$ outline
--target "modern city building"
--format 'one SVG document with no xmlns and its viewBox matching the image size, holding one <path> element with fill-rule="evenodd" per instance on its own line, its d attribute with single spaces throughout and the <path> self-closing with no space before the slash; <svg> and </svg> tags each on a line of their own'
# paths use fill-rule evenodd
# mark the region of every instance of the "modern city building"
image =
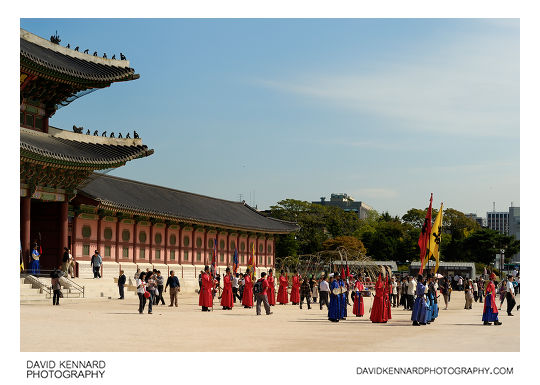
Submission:
<svg viewBox="0 0 540 385">
<path fill-rule="evenodd" d="M 465 216 L 475 221 L 478 225 L 483 226 L 484 226 L 484 220 L 482 217 L 478 217 L 476 213 L 467 213 L 469 214 L 465 214 Z"/>
<path fill-rule="evenodd" d="M 350 212 L 354 212 L 358 215 L 359 219 L 363 219 L 367 218 L 369 211 L 374 210 L 369 206 L 361 201 L 355 201 L 354 198 L 345 193 L 332 193 L 329 201 L 327 201 L 325 197 L 321 197 L 319 201 L 313 201 L 312 204 L 319 204 L 325 206 L 333 206 L 341 208 L 345 211 Z"/>
</svg>

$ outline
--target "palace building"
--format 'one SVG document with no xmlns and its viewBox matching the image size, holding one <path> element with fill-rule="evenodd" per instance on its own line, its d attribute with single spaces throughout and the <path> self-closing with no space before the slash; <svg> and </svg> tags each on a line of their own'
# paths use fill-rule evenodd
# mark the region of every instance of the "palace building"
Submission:
<svg viewBox="0 0 540 385">
<path fill-rule="evenodd" d="M 60 266 L 64 247 L 70 247 L 77 263 L 79 277 L 91 277 L 90 258 L 97 248 L 103 259 L 103 276 L 116 277 L 121 267 L 127 274 L 138 268 L 155 267 L 165 271 L 173 269 L 194 277 L 204 264 L 209 264 L 217 244 L 217 263 L 219 267 L 231 266 L 235 249 L 238 253 L 239 265 L 245 268 L 254 248 L 256 267 L 265 269 L 274 265 L 276 235 L 289 233 L 299 229 L 296 224 L 267 217 L 242 202 L 228 201 L 107 175 L 103 172 L 123 166 L 126 162 L 150 156 L 154 151 L 143 144 L 136 131 L 125 136 L 101 133 L 94 129 L 74 126 L 69 130 L 49 126 L 49 120 L 57 110 L 84 95 L 117 82 L 135 80 L 139 78 L 122 53 L 120 59 L 102 57 L 61 45 L 58 35 L 46 40 L 21 29 L 20 42 L 20 182 L 21 248 L 26 266 L 33 244 L 42 246 L 41 268 L 47 270 Z"/>
</svg>

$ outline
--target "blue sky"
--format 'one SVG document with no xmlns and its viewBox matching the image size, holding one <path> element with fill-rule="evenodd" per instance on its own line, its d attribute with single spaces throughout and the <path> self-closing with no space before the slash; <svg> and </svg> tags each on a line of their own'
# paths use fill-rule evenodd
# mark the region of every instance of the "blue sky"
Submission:
<svg viewBox="0 0 540 385">
<path fill-rule="evenodd" d="M 151 157 L 131 162 L 111 174 L 231 200 L 244 199 L 262 210 L 282 199 L 316 200 L 333 192 L 346 192 L 376 209 L 400 216 L 412 207 L 425 207 L 432 191 L 436 207 L 442 201 L 448 207 L 485 216 L 495 200 L 498 210 L 506 210 L 512 201 L 518 207 L 520 194 L 519 130 L 519 21 L 506 19 L 301 19 L 128 19 L 124 20 L 22 19 L 21 27 L 46 38 L 58 31 L 63 45 L 69 44 L 110 56 L 123 51 L 141 78 L 90 94 L 57 111 L 50 124 L 68 129 L 74 124 L 93 130 L 123 132 L 137 130 L 146 145 L 156 150 Z"/>
</svg>

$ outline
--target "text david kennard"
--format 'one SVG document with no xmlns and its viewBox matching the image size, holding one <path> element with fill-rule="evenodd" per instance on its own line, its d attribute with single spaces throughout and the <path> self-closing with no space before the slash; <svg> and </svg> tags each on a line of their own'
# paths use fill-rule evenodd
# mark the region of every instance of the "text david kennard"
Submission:
<svg viewBox="0 0 540 385">
<path fill-rule="evenodd" d="M 62 360 L 56 361 L 52 360 L 40 361 L 27 360 L 26 369 L 26 377 L 29 378 L 84 378 L 104 378 L 106 363 L 102 360 L 84 361 L 80 360 Z"/>
</svg>

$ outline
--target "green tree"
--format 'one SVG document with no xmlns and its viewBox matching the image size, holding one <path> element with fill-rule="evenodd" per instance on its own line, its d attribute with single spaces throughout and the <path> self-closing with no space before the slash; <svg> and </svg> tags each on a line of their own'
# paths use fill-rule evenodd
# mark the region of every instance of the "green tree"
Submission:
<svg viewBox="0 0 540 385">
<path fill-rule="evenodd" d="M 365 256 L 366 254 L 366 250 L 361 240 L 353 236 L 339 236 L 334 238 L 329 239 L 323 242 L 323 247 L 327 250 L 337 250 L 339 246 L 344 248 L 350 251 L 358 252 L 360 255 Z"/>
</svg>

